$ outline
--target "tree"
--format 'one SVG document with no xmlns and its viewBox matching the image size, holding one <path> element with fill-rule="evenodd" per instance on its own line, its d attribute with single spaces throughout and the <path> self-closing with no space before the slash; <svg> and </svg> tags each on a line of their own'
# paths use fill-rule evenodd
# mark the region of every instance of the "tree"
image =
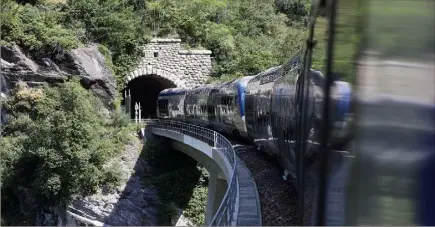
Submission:
<svg viewBox="0 0 435 227">
<path fill-rule="evenodd" d="M 57 217 L 62 216 L 62 210 L 74 196 L 84 196 L 95 192 L 101 185 L 114 183 L 106 181 L 118 181 L 109 167 L 105 165 L 110 158 L 123 148 L 122 146 L 126 141 L 126 133 L 119 133 L 125 125 L 121 126 L 106 118 L 99 112 L 99 105 L 94 96 L 88 91 L 81 87 L 77 80 L 54 87 L 40 89 L 21 86 L 15 91 L 13 98 L 5 105 L 11 114 L 8 119 L 9 122 L 5 129 L 5 136 L 0 139 L 0 143 L 2 159 L 1 165 L 2 179 L 2 216 L 9 220 L 14 220 L 18 217 L 41 216 L 37 214 L 48 213 L 54 214 L 54 224 L 60 224 Z M 37 217 L 32 224 L 41 225 Z"/>
</svg>

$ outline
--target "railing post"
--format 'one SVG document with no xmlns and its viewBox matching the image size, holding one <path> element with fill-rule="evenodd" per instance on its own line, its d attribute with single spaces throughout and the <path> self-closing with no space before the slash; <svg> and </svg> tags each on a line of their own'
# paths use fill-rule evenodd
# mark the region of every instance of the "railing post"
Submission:
<svg viewBox="0 0 435 227">
<path fill-rule="evenodd" d="M 139 114 L 138 112 L 139 118 L 138 120 L 140 124 L 141 122 L 141 106 L 139 101 L 138 106 L 138 110 Z"/>
</svg>

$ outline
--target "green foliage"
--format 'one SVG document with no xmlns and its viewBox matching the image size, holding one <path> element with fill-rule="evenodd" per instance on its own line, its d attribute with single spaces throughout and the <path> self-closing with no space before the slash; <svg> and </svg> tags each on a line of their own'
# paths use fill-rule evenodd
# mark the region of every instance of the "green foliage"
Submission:
<svg viewBox="0 0 435 227">
<path fill-rule="evenodd" d="M 112 188 L 119 183 L 119 172 L 106 165 L 107 161 L 124 148 L 124 144 L 128 141 L 127 133 L 128 125 L 116 112 L 109 120 L 102 115 L 96 99 L 91 93 L 80 86 L 79 82 L 73 81 L 62 84 L 58 87 L 32 88 L 20 86 L 12 93 L 12 98 L 4 105 L 10 114 L 8 118 L 9 123 L 4 130 L 4 134 L 0 139 L 2 189 L 2 216 L 9 220 L 14 220 L 19 216 L 33 216 L 36 210 L 46 207 L 53 207 L 65 204 L 75 196 L 84 196 L 93 193 L 101 186 Z"/>
<path fill-rule="evenodd" d="M 106 1 L 92 0 L 68 0 L 64 3 L 57 4 L 41 1 L 33 1 L 32 4 L 21 5 L 10 0 L 2 2 L 2 21 L 6 22 L 2 27 L 2 43 L 16 43 L 29 52 L 38 52 L 33 55 L 55 57 L 65 49 L 75 48 L 81 43 L 93 42 L 101 44 L 99 48 L 106 58 L 106 62 L 115 74 L 119 90 L 122 90 L 124 76 L 136 66 L 143 53 L 140 48 L 151 36 L 170 37 L 178 36 L 192 48 L 202 47 L 212 50 L 215 61 L 213 74 L 217 80 L 221 80 L 259 73 L 267 68 L 284 63 L 286 59 L 302 46 L 308 12 L 309 0 L 242 0 L 238 1 L 218 0 L 131 0 L 127 1 L 113 0 Z"/>
<path fill-rule="evenodd" d="M 135 67 L 142 54 L 140 48 L 146 41 L 147 27 L 142 25 L 137 13 L 132 7 L 127 5 L 122 1 L 75 0 L 57 4 L 46 2 L 31 2 L 35 4 L 19 4 L 11 0 L 1 1 L 1 23 L 2 44 L 17 44 L 35 58 L 46 57 L 54 59 L 60 58 L 63 51 L 78 47 L 82 43 L 94 42 L 106 47 L 100 48 L 104 55 L 109 66 L 115 74 L 117 78 L 118 85 L 122 85 L 122 77 Z"/>
<path fill-rule="evenodd" d="M 206 186 L 197 186 L 194 190 L 192 197 L 186 207 L 183 213 L 187 218 L 198 225 L 200 224 L 204 224 L 205 223 L 206 201 L 207 201 L 208 189 Z"/>
<path fill-rule="evenodd" d="M 77 47 L 80 43 L 73 30 L 67 28 L 58 22 L 60 20 L 61 14 L 55 10 L 53 6 L 47 5 L 33 6 L 29 4 L 23 5 L 18 4 L 10 0 L 1 1 L 1 37 L 4 42 L 10 44 L 15 43 L 30 53 L 35 57 L 51 57 L 55 59 L 64 49 L 71 49 Z"/>
<path fill-rule="evenodd" d="M 146 1 L 150 13 L 147 25 L 153 28 L 158 36 L 164 36 L 178 33 L 182 40 L 188 43 L 193 47 L 202 46 L 213 51 L 215 61 L 214 76 L 221 77 L 219 81 L 258 73 L 270 67 L 281 64 L 296 50 L 302 46 L 305 30 L 304 21 L 307 16 L 308 0 L 295 2 L 295 7 L 285 7 L 282 3 L 278 8 L 273 0 L 249 0 L 233 1 L 211 0 L 183 0 L 173 1 L 168 0 L 164 1 Z"/>
<path fill-rule="evenodd" d="M 1 6 L 2 10 L 1 17 L 2 24 L 1 29 L 2 38 L 3 42 L 10 44 L 15 43 L 23 48 L 35 57 L 49 57 L 56 59 L 57 55 L 61 54 L 63 49 L 71 49 L 77 47 L 80 43 L 73 31 L 58 23 L 60 13 L 48 6 L 42 5 L 43 6 L 22 5 L 16 4 L 13 0 L 1 1 Z"/>
<path fill-rule="evenodd" d="M 106 46 L 99 48 L 104 54 L 114 64 L 109 64 L 117 76 L 118 85 L 122 85 L 122 78 L 135 66 L 142 55 L 140 48 L 146 41 L 145 36 L 147 29 L 138 19 L 138 14 L 134 11 L 134 7 L 126 5 L 123 1 L 112 0 L 108 1 L 90 0 L 68 0 L 62 9 L 64 17 L 62 22 L 72 29 L 77 29 L 84 28 L 85 33 L 81 40 L 84 42 L 95 42 Z"/>
<path fill-rule="evenodd" d="M 284 13 L 289 19 L 288 24 L 294 26 L 306 26 L 306 25 L 308 21 L 309 10 L 310 12 L 311 1 L 309 0 L 275 0 L 275 4 L 278 11 Z"/>
<path fill-rule="evenodd" d="M 152 169 L 145 178 L 145 184 L 152 185 L 157 189 L 159 198 L 162 204 L 159 211 L 160 215 L 160 225 L 168 225 L 174 216 L 174 205 L 183 209 L 186 216 L 192 220 L 195 224 L 200 225 L 204 223 L 205 205 L 207 198 L 208 175 L 203 167 L 198 166 L 197 162 L 188 156 L 181 152 L 170 149 L 166 140 L 162 139 L 147 142 L 141 154 L 146 162 Z"/>
</svg>

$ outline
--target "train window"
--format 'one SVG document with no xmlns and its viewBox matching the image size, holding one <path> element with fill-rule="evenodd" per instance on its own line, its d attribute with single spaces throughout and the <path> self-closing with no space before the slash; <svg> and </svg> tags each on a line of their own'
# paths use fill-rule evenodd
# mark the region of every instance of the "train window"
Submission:
<svg viewBox="0 0 435 227">
<path fill-rule="evenodd" d="M 193 107 L 194 109 L 193 105 L 189 105 L 189 109 L 188 107 L 189 111 L 189 114 L 191 115 L 195 114 L 194 113 Z"/>
<path fill-rule="evenodd" d="M 168 100 L 158 100 L 158 105 L 159 113 L 162 115 L 167 115 L 168 113 Z"/>
</svg>

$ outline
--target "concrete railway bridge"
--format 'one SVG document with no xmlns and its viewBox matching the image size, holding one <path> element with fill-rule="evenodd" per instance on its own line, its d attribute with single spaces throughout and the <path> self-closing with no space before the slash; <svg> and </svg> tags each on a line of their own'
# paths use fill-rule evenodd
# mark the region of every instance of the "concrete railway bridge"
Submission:
<svg viewBox="0 0 435 227">
<path fill-rule="evenodd" d="M 213 226 L 262 226 L 259 196 L 257 190 L 256 185 L 248 169 L 242 160 L 237 156 L 231 143 L 222 135 L 212 130 L 176 121 L 160 120 L 145 120 L 141 133 L 145 139 L 156 136 L 164 137 L 170 139 L 172 148 L 188 155 L 197 161 L 206 168 L 210 176 L 209 180 L 207 204 L 205 218 L 205 224 Z"/>
<path fill-rule="evenodd" d="M 180 122 L 152 120 L 145 120 L 142 132 L 145 139 L 156 136 L 169 138 L 173 149 L 186 153 L 205 167 L 210 174 L 205 222 L 206 225 L 227 225 L 257 226 L 262 224 L 259 198 L 256 186 L 247 167 L 241 159 L 237 157 L 232 145 L 225 137 L 214 131 Z M 156 100 L 160 91 L 167 88 L 179 87 L 190 88 L 204 84 L 212 71 L 212 52 L 208 50 L 186 50 L 182 48 L 181 39 L 153 39 L 149 44 L 143 47 L 144 56 L 137 68 L 130 72 L 125 81 L 124 106 L 132 118 L 144 119 L 149 118 L 156 118 Z M 137 111 L 134 106 L 140 107 Z"/>
<path fill-rule="evenodd" d="M 195 159 L 207 169 L 210 174 L 208 198 L 206 212 L 206 225 L 227 225 L 257 226 L 262 224 L 259 198 L 256 185 L 249 171 L 241 159 L 237 157 L 232 144 L 222 135 L 214 131 L 196 126 L 174 121 L 154 120 L 146 120 L 142 132 L 144 138 L 156 136 L 165 137 L 171 139 L 171 144 L 174 149 L 185 153 Z M 140 107 L 138 111 L 141 115 L 139 119 L 156 118 L 156 102 L 158 94 L 163 89 L 175 87 L 191 88 L 205 83 L 212 70 L 212 53 L 208 50 L 182 50 L 180 39 L 154 39 L 144 48 L 145 56 L 138 68 L 132 71 L 126 79 L 125 84 L 125 99 L 124 106 L 133 119 L 137 114 L 135 107 L 138 103 Z M 417 67 L 409 67 L 402 64 L 382 63 L 400 70 L 402 71 Z M 366 78 L 367 81 L 372 82 L 378 78 Z M 431 92 L 435 89 L 427 89 Z"/>
</svg>

